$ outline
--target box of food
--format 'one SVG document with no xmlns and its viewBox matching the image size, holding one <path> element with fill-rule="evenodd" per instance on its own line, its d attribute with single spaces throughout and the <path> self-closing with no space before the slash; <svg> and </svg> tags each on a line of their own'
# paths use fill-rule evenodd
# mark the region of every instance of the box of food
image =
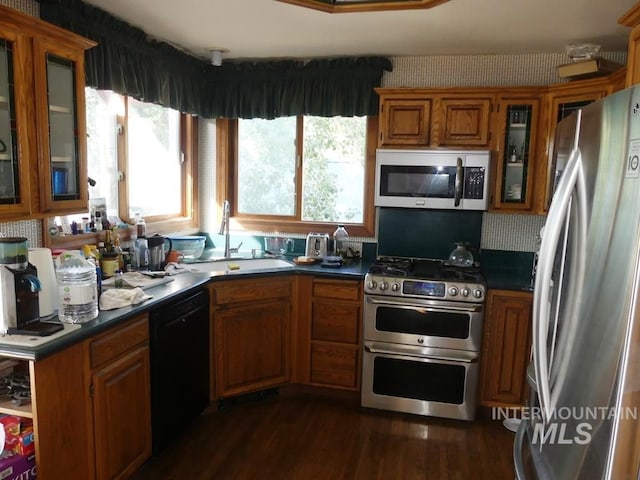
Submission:
<svg viewBox="0 0 640 480">
<path fill-rule="evenodd" d="M 36 472 L 35 453 L 28 456 L 22 456 L 9 451 L 10 452 L 4 452 L 0 457 L 0 479 L 5 480 L 33 480 L 37 478 Z"/>
</svg>

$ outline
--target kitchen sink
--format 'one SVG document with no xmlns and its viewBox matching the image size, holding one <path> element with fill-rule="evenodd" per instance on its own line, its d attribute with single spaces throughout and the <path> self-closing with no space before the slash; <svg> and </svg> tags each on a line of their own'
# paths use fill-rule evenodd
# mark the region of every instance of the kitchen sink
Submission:
<svg viewBox="0 0 640 480">
<path fill-rule="evenodd" d="M 233 274 L 236 273 L 238 274 L 251 272 L 259 270 L 277 270 L 295 267 L 292 263 L 282 259 L 276 258 L 251 258 L 237 259 L 231 258 L 190 264 L 190 267 L 204 273 L 212 273 L 221 272 Z"/>
</svg>

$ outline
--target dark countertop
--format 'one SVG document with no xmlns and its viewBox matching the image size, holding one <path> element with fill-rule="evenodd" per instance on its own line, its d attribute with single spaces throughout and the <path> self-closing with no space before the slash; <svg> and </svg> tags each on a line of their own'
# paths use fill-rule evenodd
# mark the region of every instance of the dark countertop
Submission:
<svg viewBox="0 0 640 480">
<path fill-rule="evenodd" d="M 137 315 L 160 307 L 212 282 L 232 280 L 242 278 L 252 278 L 268 275 L 309 275 L 348 279 L 363 279 L 373 261 L 359 260 L 337 268 L 328 268 L 322 267 L 318 264 L 307 266 L 296 265 L 292 263 L 291 268 L 253 270 L 248 272 L 181 273 L 170 277 L 172 281 L 144 290 L 152 298 L 138 305 L 123 307 L 115 310 L 101 311 L 96 319 L 82 324 L 70 332 L 37 346 L 29 346 L 15 345 L 5 342 L 0 338 L 0 356 L 29 360 L 40 360 L 54 353 L 84 340 L 113 327 Z"/>
</svg>

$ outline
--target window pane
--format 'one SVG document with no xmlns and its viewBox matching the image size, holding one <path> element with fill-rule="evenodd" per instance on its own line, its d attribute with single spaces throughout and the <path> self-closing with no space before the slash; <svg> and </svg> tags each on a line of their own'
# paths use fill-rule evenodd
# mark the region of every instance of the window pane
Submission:
<svg viewBox="0 0 640 480">
<path fill-rule="evenodd" d="M 128 99 L 128 179 L 129 215 L 132 219 L 137 211 L 146 217 L 161 215 L 178 215 L 182 213 L 182 170 L 180 160 L 180 115 L 178 111 L 156 105 Z"/>
<path fill-rule="evenodd" d="M 303 205 L 302 220 L 307 221 L 321 221 L 345 223 L 363 223 L 364 189 L 366 146 L 366 117 L 304 117 L 303 156 Z"/>
<path fill-rule="evenodd" d="M 248 214 L 279 215 L 291 216 L 295 214 L 295 154 L 296 117 L 282 117 L 273 120 L 251 119 L 238 121 L 238 174 L 237 179 L 238 203 L 237 212 Z"/>
<path fill-rule="evenodd" d="M 106 202 L 108 217 L 118 216 L 118 179 L 117 156 L 117 119 L 118 107 L 121 103 L 120 97 L 112 92 L 90 88 L 85 88 L 86 104 L 86 125 L 88 137 L 87 142 L 88 176 L 96 181 L 96 186 L 89 186 L 89 195 L 91 199 L 104 198 Z"/>
</svg>

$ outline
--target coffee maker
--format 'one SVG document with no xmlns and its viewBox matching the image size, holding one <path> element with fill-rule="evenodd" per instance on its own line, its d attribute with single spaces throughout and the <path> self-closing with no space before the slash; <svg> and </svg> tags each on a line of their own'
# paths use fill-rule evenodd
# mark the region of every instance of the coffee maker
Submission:
<svg viewBox="0 0 640 480">
<path fill-rule="evenodd" d="M 39 322 L 39 300 L 38 295 L 41 288 L 41 284 L 37 276 L 37 269 L 28 262 L 28 256 L 27 239 L 22 237 L 5 237 L 0 239 L 0 332 L 13 334 L 48 335 L 61 329 L 63 325 Z"/>
<path fill-rule="evenodd" d="M 28 261 L 27 239 L 20 237 L 0 238 L 0 286 L 2 294 L 0 300 L 0 319 L 2 331 L 6 333 L 11 328 L 16 328 L 20 324 L 39 319 L 39 311 L 38 294 L 40 286 L 37 276 L 37 270 Z"/>
</svg>

